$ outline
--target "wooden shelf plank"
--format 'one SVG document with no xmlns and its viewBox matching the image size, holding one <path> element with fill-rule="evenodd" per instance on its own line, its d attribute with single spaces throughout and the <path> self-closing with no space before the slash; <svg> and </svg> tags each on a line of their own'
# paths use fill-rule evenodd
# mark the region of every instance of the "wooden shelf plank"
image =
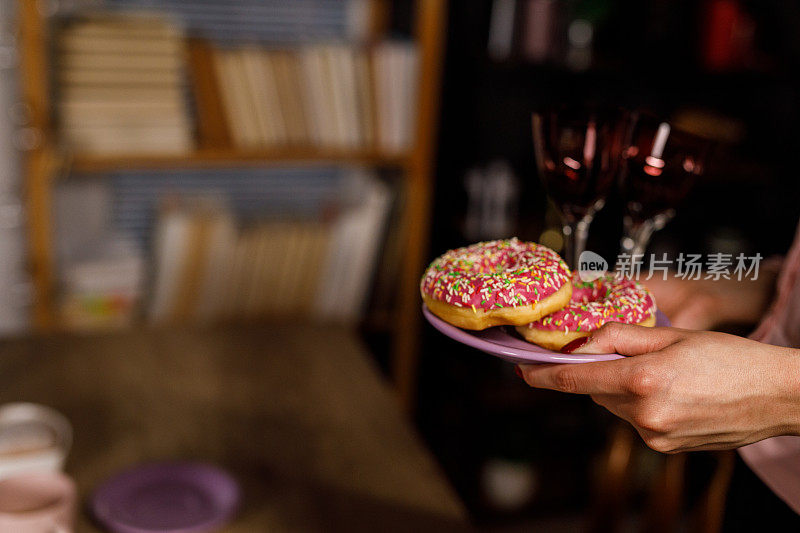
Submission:
<svg viewBox="0 0 800 533">
<path fill-rule="evenodd" d="M 289 149 L 255 150 L 250 151 L 225 149 L 226 150 L 203 149 L 187 154 L 169 154 L 104 156 L 76 155 L 71 162 L 71 170 L 78 172 L 100 172 L 134 168 L 159 168 L 220 167 L 295 164 L 321 165 L 328 164 L 358 164 L 389 167 L 403 167 L 410 161 L 407 154 L 386 154 L 374 151 L 354 151 L 322 150 L 311 148 L 293 148 Z"/>
</svg>

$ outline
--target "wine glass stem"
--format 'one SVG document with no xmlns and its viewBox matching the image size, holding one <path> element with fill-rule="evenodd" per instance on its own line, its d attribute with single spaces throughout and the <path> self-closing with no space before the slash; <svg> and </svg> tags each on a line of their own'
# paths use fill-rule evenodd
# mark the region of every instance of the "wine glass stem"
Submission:
<svg viewBox="0 0 800 533">
<path fill-rule="evenodd" d="M 621 245 L 622 252 L 631 256 L 643 256 L 651 238 L 656 228 L 652 220 L 645 220 L 644 222 L 634 223 L 629 217 L 625 217 L 624 222 L 624 230 Z"/>
<path fill-rule="evenodd" d="M 565 221 L 563 229 L 565 240 L 566 261 L 571 268 L 577 269 L 580 256 L 585 250 L 589 230 L 589 226 L 592 220 L 592 216 L 584 216 L 581 220 L 575 221 Z"/>
</svg>

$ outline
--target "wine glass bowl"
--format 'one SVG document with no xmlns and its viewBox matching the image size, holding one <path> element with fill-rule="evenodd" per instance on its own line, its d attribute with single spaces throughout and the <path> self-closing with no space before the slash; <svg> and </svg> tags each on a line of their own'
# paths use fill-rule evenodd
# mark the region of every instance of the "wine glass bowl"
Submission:
<svg viewBox="0 0 800 533">
<path fill-rule="evenodd" d="M 559 211 L 562 218 L 565 241 L 565 259 L 570 266 L 574 267 L 585 246 L 589 228 L 594 216 L 604 205 L 606 197 L 613 190 L 619 171 L 627 121 L 625 112 L 615 109 L 593 109 L 577 107 L 565 107 L 560 109 L 534 113 L 532 121 L 534 152 L 539 175 L 548 195 Z"/>
<path fill-rule="evenodd" d="M 663 228 L 675 215 L 675 210 L 689 193 L 699 176 L 703 173 L 706 159 L 711 147 L 710 141 L 675 128 L 668 122 L 649 116 L 634 116 L 622 155 L 623 164 L 620 176 L 620 187 L 624 203 L 623 236 L 621 243 L 622 252 L 634 256 L 642 256 L 653 233 Z"/>
</svg>

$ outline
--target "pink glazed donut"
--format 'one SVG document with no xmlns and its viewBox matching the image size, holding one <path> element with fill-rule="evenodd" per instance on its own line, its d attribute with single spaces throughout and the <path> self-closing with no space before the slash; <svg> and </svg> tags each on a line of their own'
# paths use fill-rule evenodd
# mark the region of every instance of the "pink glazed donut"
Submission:
<svg viewBox="0 0 800 533">
<path fill-rule="evenodd" d="M 618 322 L 651 327 L 655 325 L 656 304 L 652 294 L 642 285 L 635 281 L 624 278 L 618 278 L 608 273 L 591 282 L 583 282 L 576 273 L 572 280 L 573 289 L 571 300 L 566 307 L 528 325 L 517 327 L 517 331 L 528 341 L 551 350 L 558 350 L 571 341 L 581 337 L 587 336 L 607 322 Z"/>
<path fill-rule="evenodd" d="M 432 262 L 421 280 L 420 288 L 423 300 L 432 313 L 455 326 L 472 330 L 481 330 L 498 325 L 523 325 L 537 320 L 567 305 L 572 292 L 571 272 L 559 255 L 544 245 L 512 239 L 488 241 L 449 251 Z"/>
</svg>

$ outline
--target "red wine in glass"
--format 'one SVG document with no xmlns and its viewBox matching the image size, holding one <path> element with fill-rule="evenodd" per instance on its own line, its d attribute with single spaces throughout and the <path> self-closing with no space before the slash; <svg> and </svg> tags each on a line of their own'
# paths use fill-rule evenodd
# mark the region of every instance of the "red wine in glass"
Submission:
<svg viewBox="0 0 800 533">
<path fill-rule="evenodd" d="M 620 166 L 620 158 L 627 121 L 625 112 L 614 109 L 592 109 L 577 107 L 566 108 L 533 114 L 533 137 L 536 160 L 540 177 L 548 195 L 558 209 L 562 217 L 565 240 L 565 261 L 574 268 L 580 255 L 584 250 L 589 227 L 596 212 L 604 206 L 605 199 L 616 183 Z"/>
<path fill-rule="evenodd" d="M 623 153 L 624 166 L 621 175 L 621 188 L 625 204 L 624 231 L 621 245 L 623 253 L 642 256 L 653 233 L 661 229 L 675 214 L 675 210 L 689 193 L 697 178 L 702 174 L 711 143 L 704 139 L 676 129 L 667 122 L 648 116 L 634 118 L 629 138 Z"/>
</svg>

